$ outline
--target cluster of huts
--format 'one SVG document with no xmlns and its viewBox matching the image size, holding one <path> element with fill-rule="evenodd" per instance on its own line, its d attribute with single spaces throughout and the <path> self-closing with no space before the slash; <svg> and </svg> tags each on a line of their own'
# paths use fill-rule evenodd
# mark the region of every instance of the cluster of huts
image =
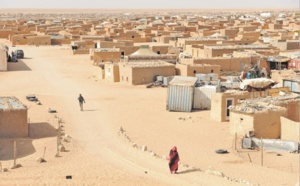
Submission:
<svg viewBox="0 0 300 186">
<path fill-rule="evenodd" d="M 298 142 L 299 126 L 299 73 L 299 13 L 295 12 L 284 13 L 276 12 L 265 14 L 255 12 L 250 15 L 229 13 L 223 16 L 213 13 L 189 15 L 179 14 L 150 15 L 118 14 L 109 18 L 105 17 L 76 19 L 57 17 L 52 19 L 40 18 L 35 18 L 30 15 L 30 20 L 18 19 L 0 20 L 0 37 L 10 40 L 13 45 L 68 45 L 72 55 L 87 55 L 95 67 L 95 78 L 112 82 L 118 82 L 130 85 L 141 85 L 155 82 L 157 77 L 168 78 L 167 84 L 167 110 L 171 111 L 190 112 L 195 109 L 204 109 L 211 110 L 211 119 L 221 122 L 229 121 L 231 134 L 276 139 L 293 140 Z M 248 76 L 241 76 L 234 90 L 226 90 L 222 84 L 226 79 L 223 72 L 242 72 L 249 73 L 245 69 L 250 71 L 254 69 L 254 73 Z M 0 48 L 0 70 L 6 70 L 5 61 L 5 47 Z M 237 82 L 229 81 L 228 85 L 232 84 Z"/>
</svg>

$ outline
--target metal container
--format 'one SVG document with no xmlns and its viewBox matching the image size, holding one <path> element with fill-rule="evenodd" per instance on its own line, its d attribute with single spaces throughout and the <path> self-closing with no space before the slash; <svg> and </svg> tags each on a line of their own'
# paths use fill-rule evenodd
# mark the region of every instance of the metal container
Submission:
<svg viewBox="0 0 300 186">
<path fill-rule="evenodd" d="M 156 81 L 161 81 L 162 82 L 164 77 L 162 76 L 156 76 Z"/>
<path fill-rule="evenodd" d="M 207 74 L 203 74 L 200 73 L 195 75 L 198 79 L 197 83 L 198 82 L 199 83 L 201 81 L 209 81 L 209 78 Z"/>
<path fill-rule="evenodd" d="M 214 73 L 210 73 L 209 75 L 208 73 L 208 81 L 217 81 L 218 79 L 218 74 Z"/>
<path fill-rule="evenodd" d="M 195 87 L 194 90 L 194 101 L 193 108 L 196 109 L 210 110 L 211 108 L 211 100 L 212 94 L 216 93 L 217 91 L 217 86 L 205 85 L 206 86 L 199 87 Z"/>
<path fill-rule="evenodd" d="M 169 76 L 171 77 L 163 77 L 163 86 L 168 86 L 170 82 L 173 78 L 173 76 Z"/>
<path fill-rule="evenodd" d="M 240 82 L 239 77 L 237 76 L 227 76 L 227 82 L 226 80 L 227 83 Z"/>
<path fill-rule="evenodd" d="M 197 81 L 197 77 L 189 77 L 175 76 L 171 82 L 169 84 L 168 89 L 167 106 L 167 110 L 171 111 L 190 112 L 192 111 L 193 106 L 194 92 L 194 88 Z"/>
</svg>

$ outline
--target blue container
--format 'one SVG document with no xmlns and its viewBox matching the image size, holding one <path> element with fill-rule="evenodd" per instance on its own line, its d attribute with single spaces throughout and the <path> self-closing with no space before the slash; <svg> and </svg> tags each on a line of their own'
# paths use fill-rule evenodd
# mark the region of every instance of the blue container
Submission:
<svg viewBox="0 0 300 186">
<path fill-rule="evenodd" d="M 247 79 L 251 79 L 251 73 L 249 72 L 247 72 L 246 77 Z"/>
</svg>

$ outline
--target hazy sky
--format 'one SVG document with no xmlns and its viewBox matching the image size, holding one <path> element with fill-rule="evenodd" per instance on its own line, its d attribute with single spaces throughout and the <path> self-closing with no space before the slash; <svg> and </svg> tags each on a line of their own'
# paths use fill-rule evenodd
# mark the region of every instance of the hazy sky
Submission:
<svg viewBox="0 0 300 186">
<path fill-rule="evenodd" d="M 299 0 L 105 0 L 107 1 L 99 0 L 0 0 L 0 8 L 96 8 L 94 9 L 101 8 L 157 8 L 215 8 L 299 8 Z"/>
</svg>

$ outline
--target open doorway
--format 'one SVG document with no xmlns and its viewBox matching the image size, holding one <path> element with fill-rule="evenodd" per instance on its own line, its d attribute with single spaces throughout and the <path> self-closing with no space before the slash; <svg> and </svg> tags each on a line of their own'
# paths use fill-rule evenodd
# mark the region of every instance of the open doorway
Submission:
<svg viewBox="0 0 300 186">
<path fill-rule="evenodd" d="M 234 105 L 234 99 L 232 98 L 227 98 L 226 101 L 226 120 L 229 120 L 230 115 L 230 111 L 228 107 L 232 105 Z"/>
</svg>

